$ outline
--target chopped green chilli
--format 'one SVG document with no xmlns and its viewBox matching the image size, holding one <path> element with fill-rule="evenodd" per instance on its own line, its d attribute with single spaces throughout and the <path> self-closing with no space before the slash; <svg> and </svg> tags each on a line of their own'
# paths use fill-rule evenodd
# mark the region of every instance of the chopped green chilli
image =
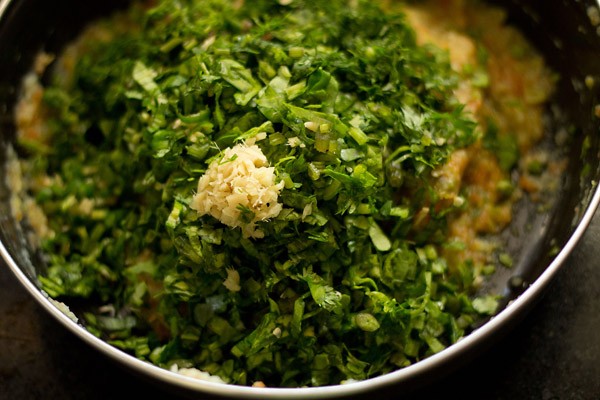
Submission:
<svg viewBox="0 0 600 400">
<path fill-rule="evenodd" d="M 23 95 L 16 111 L 23 182 L 30 200 L 24 212 L 37 236 L 48 267 L 39 278 L 45 292 L 67 304 L 78 298 L 90 302 L 79 318 L 89 331 L 139 358 L 177 372 L 194 371 L 206 378 L 233 384 L 284 387 L 319 386 L 362 380 L 406 367 L 455 343 L 498 309 L 498 296 L 477 293 L 486 275 L 513 262 L 494 236 L 510 223 L 512 205 L 527 189 L 517 179 L 520 158 L 542 137 L 541 114 L 552 89 L 553 77 L 534 50 L 513 54 L 510 46 L 529 47 L 523 38 L 504 25 L 501 11 L 477 2 L 451 1 L 416 2 L 353 0 L 294 0 L 282 1 L 165 0 L 138 4 L 91 25 L 59 56 L 43 54 L 37 64 L 47 67 L 43 86 L 40 68 L 25 79 Z M 529 162 L 529 181 L 544 172 Z"/>
</svg>

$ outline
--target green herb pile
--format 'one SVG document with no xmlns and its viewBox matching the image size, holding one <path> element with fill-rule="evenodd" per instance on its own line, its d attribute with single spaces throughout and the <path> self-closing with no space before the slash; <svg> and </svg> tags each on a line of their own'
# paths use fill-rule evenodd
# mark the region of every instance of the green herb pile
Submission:
<svg viewBox="0 0 600 400">
<path fill-rule="evenodd" d="M 453 151 L 476 141 L 475 124 L 451 95 L 458 79 L 449 67 L 447 54 L 432 47 L 419 47 L 401 12 L 383 11 L 371 1 L 277 1 L 254 0 L 237 7 L 220 0 L 164 0 L 152 8 L 136 6 L 127 12 L 132 28 L 118 31 L 110 41 L 97 39 L 84 46 L 71 77 L 61 77 L 45 88 L 44 99 L 50 133 L 49 143 L 21 143 L 31 154 L 28 174 L 51 178 L 32 194 L 47 216 L 53 235 L 43 238 L 42 249 L 48 257 L 48 270 L 40 279 L 47 293 L 60 299 L 86 298 L 99 306 L 84 314 L 86 327 L 109 342 L 157 365 L 199 368 L 234 384 L 248 385 L 261 380 L 268 386 L 318 386 L 368 378 L 402 368 L 441 350 L 465 335 L 475 320 L 494 311 L 495 303 L 486 297 L 473 300 L 473 266 L 467 263 L 450 267 L 440 253 L 446 241 L 447 216 L 466 205 L 453 204 L 440 207 L 431 172 L 442 165 Z M 240 228 L 233 229 L 188 207 L 201 175 L 222 150 L 266 131 L 267 137 L 256 142 L 285 185 L 279 196 L 284 210 L 275 218 L 259 223 L 264 239 L 243 238 Z M 239 274 L 241 291 L 230 291 L 223 283 L 232 269 Z M 428 222 L 415 229 L 415 215 L 429 206 Z"/>
</svg>

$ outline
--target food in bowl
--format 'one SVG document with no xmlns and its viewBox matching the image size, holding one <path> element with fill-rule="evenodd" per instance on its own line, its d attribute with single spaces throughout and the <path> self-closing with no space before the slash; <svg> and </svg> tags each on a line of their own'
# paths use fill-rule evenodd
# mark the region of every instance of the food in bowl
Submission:
<svg viewBox="0 0 600 400">
<path fill-rule="evenodd" d="M 332 385 L 366 379 L 411 365 L 457 342 L 497 310 L 499 296 L 478 292 L 487 275 L 512 263 L 497 235 L 511 222 L 512 208 L 522 195 L 540 196 L 565 166 L 535 146 L 545 134 L 543 114 L 556 78 L 519 32 L 505 24 L 503 11 L 480 2 L 436 1 L 415 3 L 352 1 L 163 1 L 132 4 L 131 8 L 90 26 L 60 55 L 40 54 L 32 73 L 23 81 L 23 93 L 16 109 L 19 159 L 11 163 L 12 213 L 32 226 L 32 240 L 44 254 L 47 267 L 38 279 L 50 297 L 68 304 L 83 298 L 90 305 L 77 315 L 89 331 L 140 359 L 180 373 L 237 385 L 288 387 Z"/>
</svg>

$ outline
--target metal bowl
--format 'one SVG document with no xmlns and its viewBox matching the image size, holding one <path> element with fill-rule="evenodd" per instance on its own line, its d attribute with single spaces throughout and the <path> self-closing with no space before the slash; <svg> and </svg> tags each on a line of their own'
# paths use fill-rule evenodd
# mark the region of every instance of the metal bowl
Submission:
<svg viewBox="0 0 600 400">
<path fill-rule="evenodd" d="M 597 0 L 562 1 L 558 0 L 519 0 L 493 1 L 508 8 L 510 18 L 545 55 L 547 62 L 561 77 L 555 99 L 548 111 L 548 117 L 555 130 L 565 129 L 571 132 L 571 140 L 561 148 L 570 160 L 550 209 L 543 213 L 536 212 L 533 204 L 523 201 L 516 210 L 514 222 L 504 235 L 516 264 L 512 269 L 500 270 L 491 278 L 486 290 L 503 293 L 503 306 L 497 314 L 461 341 L 441 352 L 404 369 L 382 376 L 351 384 L 312 388 L 254 388 L 205 382 L 182 376 L 139 360 L 106 343 L 94 336 L 59 309 L 40 288 L 36 276 L 41 267 L 38 256 L 29 246 L 22 227 L 10 215 L 10 192 L 4 180 L 7 147 L 15 140 L 15 129 L 12 112 L 21 78 L 29 71 L 35 55 L 41 50 L 55 52 L 75 36 L 88 21 L 122 6 L 127 2 L 116 0 L 89 3 L 74 1 L 50 2 L 42 0 L 0 0 L 0 181 L 0 252 L 7 265 L 35 300 L 67 329 L 118 364 L 156 383 L 186 394 L 211 394 L 237 398 L 328 398 L 358 395 L 393 386 L 399 390 L 418 387 L 436 380 L 458 368 L 478 352 L 492 345 L 524 318 L 541 296 L 583 234 L 600 202 L 600 191 L 597 186 L 600 176 L 600 109 L 597 105 L 600 89 L 600 58 L 589 57 L 600 52 L 600 17 Z M 546 145 L 557 147 L 551 137 Z"/>
</svg>

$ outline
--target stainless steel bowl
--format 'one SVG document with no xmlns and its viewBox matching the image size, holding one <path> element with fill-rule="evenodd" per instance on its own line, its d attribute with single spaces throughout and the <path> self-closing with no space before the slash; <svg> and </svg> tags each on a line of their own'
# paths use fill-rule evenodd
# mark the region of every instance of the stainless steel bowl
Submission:
<svg viewBox="0 0 600 400">
<path fill-rule="evenodd" d="M 501 311 L 463 340 L 445 350 L 414 365 L 383 376 L 352 384 L 314 388 L 281 389 L 273 388 L 254 388 L 203 382 L 172 373 L 134 358 L 98 339 L 56 307 L 40 289 L 36 276 L 41 266 L 38 255 L 29 247 L 21 226 L 12 219 L 9 207 L 9 192 L 4 179 L 0 179 L 0 252 L 7 265 L 35 300 L 67 329 L 118 364 L 157 383 L 185 393 L 212 394 L 236 398 L 327 398 L 357 395 L 392 386 L 399 389 L 414 388 L 434 381 L 459 367 L 478 352 L 490 346 L 524 318 L 541 296 L 585 231 L 600 201 L 597 183 L 600 179 L 600 109 L 596 108 L 600 92 L 600 56 L 600 29 L 597 19 L 598 3 L 594 0 L 508 0 L 496 2 L 509 8 L 511 21 L 522 29 L 545 55 L 548 63 L 561 75 L 558 93 L 548 115 L 557 128 L 569 129 L 574 135 L 564 150 L 570 155 L 568 170 L 550 210 L 542 214 L 534 212 L 532 204 L 522 203 L 516 215 L 513 228 L 523 233 L 518 237 L 507 231 L 506 238 L 516 263 L 512 269 L 499 271 L 489 283 L 488 290 L 499 291 L 505 295 Z M 0 168 L 0 178 L 5 175 L 5 150 L 14 139 L 15 132 L 12 111 L 21 77 L 29 70 L 35 55 L 40 50 L 55 51 L 72 39 L 87 21 L 123 5 L 123 1 L 115 0 L 89 3 L 73 0 L 54 3 L 42 0 L 0 0 Z M 590 88 L 585 83 L 587 78 L 595 78 L 596 84 Z"/>
</svg>

